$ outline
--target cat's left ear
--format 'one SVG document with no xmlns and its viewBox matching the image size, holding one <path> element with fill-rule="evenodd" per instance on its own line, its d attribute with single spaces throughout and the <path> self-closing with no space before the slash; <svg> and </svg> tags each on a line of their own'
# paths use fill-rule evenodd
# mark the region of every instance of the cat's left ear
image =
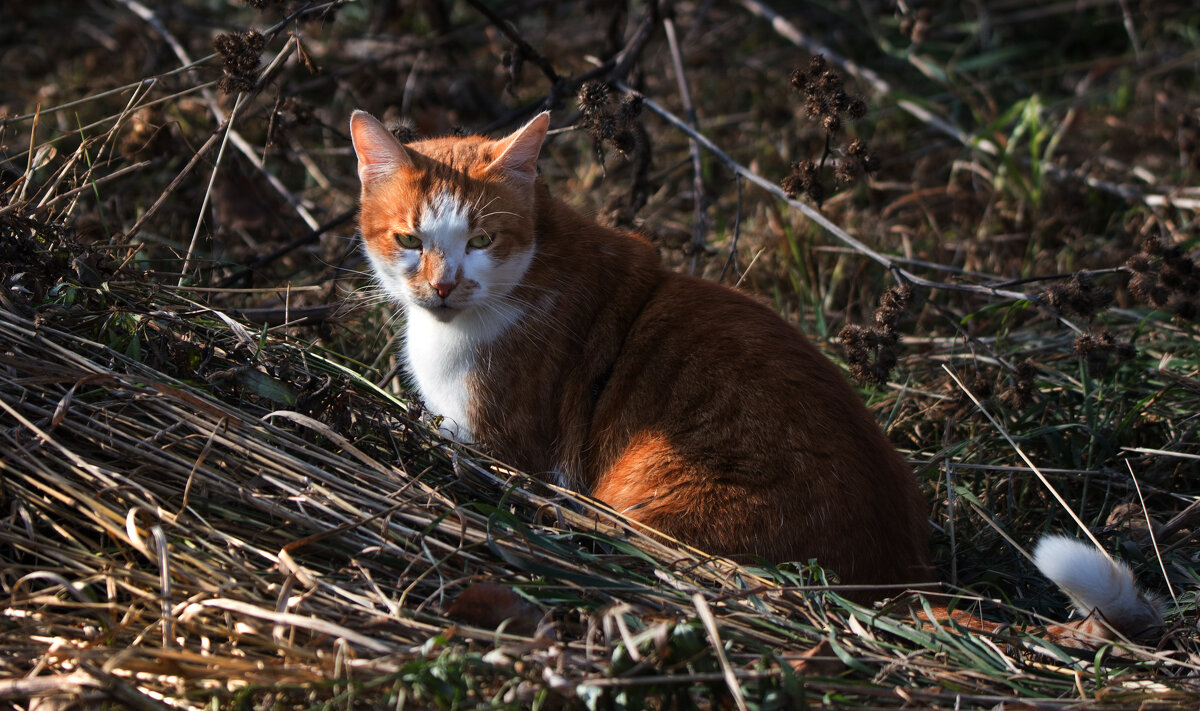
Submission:
<svg viewBox="0 0 1200 711">
<path fill-rule="evenodd" d="M 352 141 L 358 160 L 358 173 L 364 186 L 386 177 L 397 169 L 412 166 L 412 161 L 406 150 L 392 134 L 376 118 L 361 110 L 357 110 L 352 113 L 350 125 Z"/>
<path fill-rule="evenodd" d="M 488 173 L 501 175 L 520 183 L 532 183 L 536 176 L 536 165 L 540 149 L 544 141 L 549 123 L 549 111 L 544 111 L 521 128 L 509 136 L 499 141 L 500 153 L 484 171 Z"/>
</svg>

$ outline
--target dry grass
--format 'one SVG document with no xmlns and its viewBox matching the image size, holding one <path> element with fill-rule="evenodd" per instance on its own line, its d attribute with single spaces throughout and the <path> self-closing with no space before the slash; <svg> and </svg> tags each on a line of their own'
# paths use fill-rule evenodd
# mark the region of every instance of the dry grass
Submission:
<svg viewBox="0 0 1200 711">
<path fill-rule="evenodd" d="M 11 677 L 0 691 L 10 701 L 37 690 L 153 707 L 157 698 L 185 706 L 304 707 L 324 704 L 523 705 L 610 694 L 609 699 L 678 694 L 696 699 L 724 693 L 723 663 L 756 705 L 775 706 L 796 695 L 836 694 L 848 705 L 911 698 L 922 703 L 989 703 L 1013 695 L 1051 701 L 1074 694 L 1077 671 L 1086 669 L 1104 680 L 1089 692 L 1115 698 L 1150 685 L 1163 700 L 1191 687 L 1192 664 L 1175 653 L 1132 648 L 1097 665 L 1019 632 L 989 637 L 920 629 L 901 611 L 884 618 L 824 594 L 806 572 L 741 567 L 657 542 L 634 530 L 598 531 L 589 501 L 512 475 L 479 455 L 452 448 L 406 414 L 409 408 L 352 372 L 338 356 L 284 339 L 260 337 L 221 313 L 147 284 L 113 280 L 107 289 L 64 288 L 58 309 L 43 309 L 36 321 L 5 310 L 0 327 L 5 346 L 0 404 L 13 424 L 4 431 L 4 473 L 7 617 L 3 661 Z M 545 615 L 538 633 L 517 635 L 456 624 L 439 614 L 465 585 L 484 580 L 512 584 Z M 827 678 L 796 679 L 789 665 L 823 639 Z M 84 334 L 113 334 L 113 315 L 129 320 L 140 360 Z M 696 605 L 712 610 L 727 659 L 715 658 Z"/>
<path fill-rule="evenodd" d="M 6 10 L 0 143 L 0 586 L 6 598 L 0 636 L 0 700 L 23 707 L 242 708 L 587 708 L 998 706 L 1138 708 L 1197 705 L 1195 505 L 1200 492 L 1200 348 L 1185 275 L 1169 265 L 1195 260 L 1197 233 L 1196 13 L 1184 5 L 1111 2 L 1083 8 L 1000 3 L 985 17 L 946 7 L 929 16 L 817 3 L 802 27 L 759 19 L 770 6 L 677 3 L 673 19 L 636 4 L 609 44 L 611 9 L 529 2 L 509 34 L 529 45 L 516 76 L 512 41 L 470 2 L 449 11 L 353 3 L 271 4 L 262 12 L 197 1 L 151 11 L 127 0 L 62 17 L 52 4 Z M 638 87 L 647 100 L 636 130 L 652 151 L 646 172 L 606 144 L 605 172 L 585 131 L 560 133 L 541 162 L 552 189 L 608 221 L 653 229 L 668 261 L 763 295 L 836 355 L 841 325 L 869 324 L 889 279 L 919 286 L 917 303 L 885 316 L 900 338 L 885 384 L 863 391 L 926 485 L 944 576 L 983 597 L 988 614 L 1021 622 L 1063 615 L 1063 600 L 1033 573 L 1019 548 L 1049 530 L 1075 527 L 1046 490 L 1054 486 L 1108 548 L 1132 560 L 1148 586 L 1172 599 L 1168 633 L 1156 648 L 1121 643 L 1082 656 L 1017 630 L 995 636 L 915 625 L 908 603 L 867 611 L 843 602 L 815 567 L 742 565 L 657 541 L 628 526 L 597 523 L 600 506 L 441 440 L 396 376 L 391 311 L 366 290 L 350 222 L 356 186 L 343 123 L 352 107 L 409 120 L 423 133 L 511 126 L 551 91 L 563 99 L 559 122 L 574 114 L 573 90 L 588 73 Z M 827 140 L 787 85 L 797 49 L 821 50 L 874 107 L 853 129 L 884 157 L 882 170 L 816 208 L 773 187 L 796 159 L 820 157 Z M 527 617 L 495 631 L 444 615 L 464 587 L 484 580 L 512 587 Z M 227 62 L 210 54 L 213 33 L 262 30 L 262 55 L 226 39 Z M 1084 268 L 1098 290 L 1069 277 Z M 678 68 L 691 90 L 680 98 Z"/>
</svg>

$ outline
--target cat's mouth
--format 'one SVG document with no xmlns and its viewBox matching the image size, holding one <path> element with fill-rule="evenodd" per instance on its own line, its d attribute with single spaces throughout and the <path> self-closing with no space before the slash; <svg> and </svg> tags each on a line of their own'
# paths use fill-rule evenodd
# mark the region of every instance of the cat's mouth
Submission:
<svg viewBox="0 0 1200 711">
<path fill-rule="evenodd" d="M 449 322 L 462 312 L 463 308 L 454 306 L 444 303 L 426 304 L 421 304 L 424 308 L 440 321 L 445 322 Z"/>
</svg>

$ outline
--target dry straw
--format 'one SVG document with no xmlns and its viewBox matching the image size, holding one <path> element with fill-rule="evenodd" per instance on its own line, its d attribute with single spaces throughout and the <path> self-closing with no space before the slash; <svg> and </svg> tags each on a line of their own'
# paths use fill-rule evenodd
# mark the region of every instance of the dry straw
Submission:
<svg viewBox="0 0 1200 711">
<path fill-rule="evenodd" d="M 130 268 L 183 225 L 177 254 L 200 268 L 202 250 L 187 246 L 209 216 L 182 195 L 206 202 L 214 181 L 200 169 L 228 141 L 310 231 L 248 264 L 228 284 L 318 239 L 353 215 L 345 203 L 322 226 L 242 136 L 249 111 L 224 113 L 209 81 L 193 75 L 214 56 L 193 62 L 179 39 L 143 3 L 121 0 L 119 6 L 147 23 L 182 66 L 4 123 L 31 132 L 0 212 L 0 476 L 0 704 L 138 708 L 637 708 L 841 706 L 993 707 L 1014 702 L 1035 708 L 1139 708 L 1147 701 L 1196 708 L 1198 669 L 1194 627 L 1178 633 L 1168 650 L 1116 645 L 1083 654 L 1057 648 L 1018 628 L 992 635 L 914 622 L 912 599 L 871 610 L 845 603 L 816 567 L 766 567 L 714 558 L 648 534 L 600 505 L 441 439 L 413 403 L 375 385 L 379 370 L 214 307 L 240 290 L 175 286 L 195 274 L 147 274 Z M 901 267 L 930 264 L 882 253 L 734 159 L 687 119 L 623 84 L 663 21 L 653 2 L 620 48 L 594 69 L 565 80 L 512 26 L 496 23 L 553 85 L 547 99 L 570 97 L 590 79 L 607 81 L 626 97 L 609 107 L 608 118 L 632 118 L 643 104 L 665 132 L 687 137 L 698 186 L 700 158 L 710 156 L 906 283 L 970 297 L 1037 300 L 1002 280 L 933 282 Z M 199 99 L 213 125 L 200 124 L 180 158 L 121 162 L 112 150 L 135 110 Z M 463 591 L 476 582 L 500 583 L 542 617 L 533 624 L 480 628 L 444 614 Z M 142 208 L 95 249 L 82 247 L 62 220 L 92 196 L 132 187 Z M 275 56 L 246 93 L 286 83 L 274 73 L 311 38 L 279 34 L 342 3 L 289 7 L 287 19 L 264 31 Z M 42 122 L 129 91 L 116 113 L 78 128 L 78 141 L 45 140 Z M 1169 253 L 1131 265 L 1151 294 L 1170 270 Z M 993 149 L 903 99 L 900 108 L 986 153 Z M 871 71 L 813 47 L 885 96 L 890 88 Z M 809 44 L 761 2 L 742 1 L 795 43 Z M 670 46 L 678 88 L 702 86 L 683 72 L 687 37 Z M 949 471 L 1007 470 L 993 462 L 951 462 L 951 450 L 932 460 Z M 1029 622 L 1029 614 L 989 600 L 992 615 Z M 497 129 L 541 105 L 535 101 L 497 119 Z M 951 400 L 918 382 L 903 395 Z M 639 147 L 632 124 L 609 137 Z M 1135 446 L 1129 450 L 1179 458 L 1193 454 Z M 284 321 L 327 306 L 288 307 Z M 1079 385 L 1068 374 L 1055 372 L 1053 386 Z M 1171 387 L 1195 388 L 1194 378 L 1174 376 Z M 1165 204 L 1166 196 L 1137 193 L 1147 205 Z M 1023 394 L 1032 398 L 1036 389 L 1031 365 Z M 700 211 L 706 197 L 698 188 L 691 203 Z M 698 220 L 692 243 L 705 239 Z"/>
<path fill-rule="evenodd" d="M 595 503 L 506 470 L 477 453 L 454 447 L 408 415 L 408 404 L 380 390 L 332 354 L 256 333 L 255 328 L 133 277 L 92 288 L 60 281 L 58 307 L 0 309 L 0 439 L 5 517 L 0 527 L 5 613 L 2 700 L 59 694 L 104 698 L 131 706 L 199 708 L 240 698 L 299 705 L 346 698 L 521 705 L 536 699 L 598 700 L 679 694 L 694 700 L 733 693 L 739 705 L 828 693 L 861 703 L 898 702 L 989 704 L 1016 694 L 1049 706 L 1071 706 L 1078 677 L 1086 694 L 1116 695 L 1154 679 L 1166 697 L 1190 687 L 1191 663 L 1141 650 L 1081 659 L 1022 633 L 983 636 L 956 629 L 924 629 L 898 608 L 884 615 L 843 603 L 810 574 L 740 566 L 651 538 L 628 524 L 618 524 Z M 440 614 L 464 587 L 481 579 L 511 585 L 546 614 L 534 635 L 469 627 Z M 114 348 L 115 313 L 132 325 L 139 361 Z M 345 394 L 335 408 L 312 407 L 307 392 L 331 385 Z M 455 668 L 459 681 L 434 683 Z"/>
</svg>

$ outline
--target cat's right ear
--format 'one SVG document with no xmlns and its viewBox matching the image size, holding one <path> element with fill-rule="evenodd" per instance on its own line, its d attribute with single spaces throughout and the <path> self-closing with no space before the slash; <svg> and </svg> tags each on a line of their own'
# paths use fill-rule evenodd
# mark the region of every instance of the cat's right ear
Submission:
<svg viewBox="0 0 1200 711">
<path fill-rule="evenodd" d="M 374 117 L 365 111 L 357 110 L 351 116 L 350 125 L 352 141 L 358 160 L 358 172 L 361 183 L 365 186 L 390 175 L 398 169 L 411 166 L 412 161 L 406 150 L 392 134 Z"/>
<path fill-rule="evenodd" d="M 497 142 L 499 154 L 486 168 L 484 172 L 501 175 L 520 183 L 532 183 L 537 175 L 537 161 L 549 124 L 549 111 L 543 111 L 511 135 Z"/>
</svg>

